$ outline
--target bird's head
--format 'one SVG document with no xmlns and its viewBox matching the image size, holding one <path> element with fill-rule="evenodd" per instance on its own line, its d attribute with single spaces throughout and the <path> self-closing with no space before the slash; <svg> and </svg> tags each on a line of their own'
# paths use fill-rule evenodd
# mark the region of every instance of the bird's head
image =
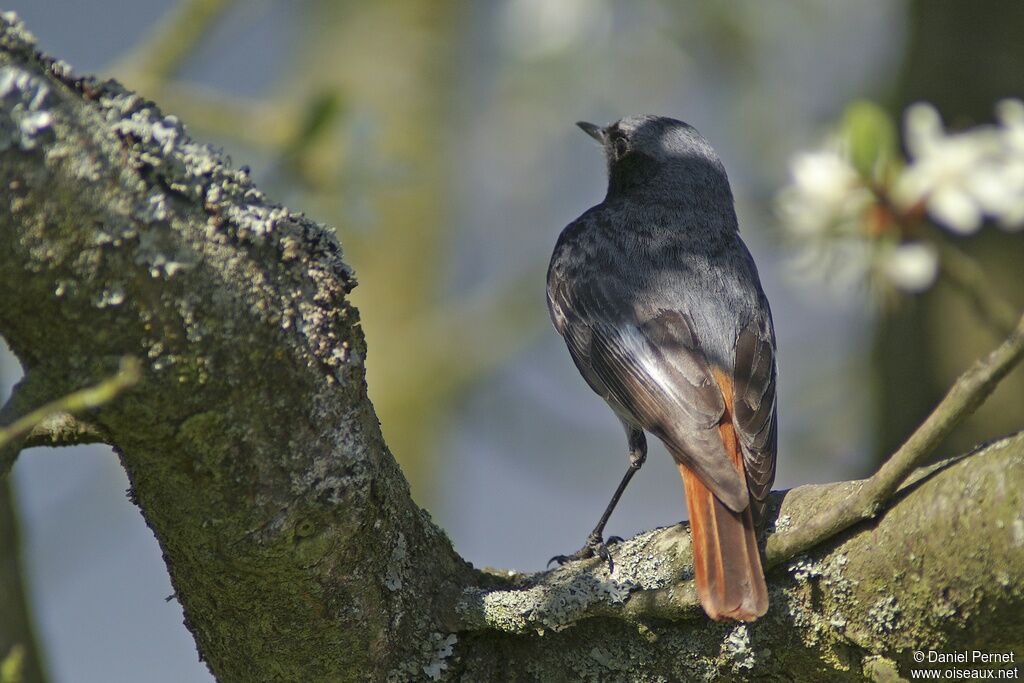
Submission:
<svg viewBox="0 0 1024 683">
<path fill-rule="evenodd" d="M 580 121 L 576 125 L 602 145 L 608 165 L 610 197 L 623 193 L 640 192 L 646 195 L 663 195 L 666 200 L 677 198 L 680 192 L 699 191 L 704 194 L 725 195 L 731 203 L 728 181 L 723 165 L 712 147 L 695 128 L 684 122 L 667 117 L 647 115 L 633 115 L 603 127 Z"/>
</svg>

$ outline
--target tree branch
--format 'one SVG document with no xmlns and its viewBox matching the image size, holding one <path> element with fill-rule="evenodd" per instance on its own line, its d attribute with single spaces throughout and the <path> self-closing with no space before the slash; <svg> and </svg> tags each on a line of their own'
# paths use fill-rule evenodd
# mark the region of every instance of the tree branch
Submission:
<svg viewBox="0 0 1024 683">
<path fill-rule="evenodd" d="M 599 558 L 576 562 L 555 570 L 531 575 L 514 574 L 497 577 L 504 586 L 467 590 L 458 610 L 465 630 L 487 629 L 519 634 L 562 629 L 581 620 L 596 617 L 613 617 L 635 624 L 654 619 L 706 622 L 692 580 L 692 552 L 686 524 L 645 532 L 613 548 L 615 572 L 609 577 L 606 563 Z M 1005 525 L 995 524 L 990 534 L 980 526 L 993 526 L 990 520 L 1012 517 L 1019 494 L 986 496 L 992 487 L 1014 489 L 1024 482 L 1024 432 L 986 447 L 968 457 L 960 457 L 914 473 L 895 504 L 875 526 L 843 535 L 831 534 L 812 560 L 805 557 L 789 563 L 774 575 L 799 573 L 807 564 L 852 554 L 883 536 L 892 542 L 894 556 L 885 556 L 880 548 L 866 553 L 886 557 L 884 562 L 862 564 L 864 575 L 845 575 L 851 582 L 878 581 L 881 573 L 898 573 L 914 562 L 895 546 L 914 543 L 913 534 L 920 533 L 920 523 L 912 529 L 904 524 L 906 516 L 924 517 L 925 511 L 957 499 L 957 505 L 975 506 L 979 526 L 956 551 L 942 551 L 951 519 L 941 516 L 930 523 L 935 533 L 928 542 L 936 544 L 924 554 L 934 571 L 956 576 L 964 555 L 1005 545 Z M 791 529 L 815 528 L 815 520 L 835 506 L 835 500 L 856 498 L 871 480 L 802 487 L 772 494 L 769 512 L 777 527 L 770 539 Z M 976 497 L 948 494 L 980 476 L 992 478 L 978 487 Z M 773 610 L 778 584 L 772 581 Z M 777 555 L 775 567 L 786 562 Z M 845 612 L 844 617 L 850 621 L 856 616 Z M 927 604 L 915 608 L 927 612 Z M 1020 548 L 1012 551 L 1024 557 Z"/>
<path fill-rule="evenodd" d="M 0 203 L 0 290 L 19 294 L 0 298 L 0 330 L 28 373 L 44 369 L 47 396 L 63 395 L 108 373 L 111 359 L 129 354 L 143 359 L 139 388 L 90 412 L 89 422 L 113 443 L 132 483 L 131 493 L 158 540 L 199 652 L 219 680 L 503 680 L 513 671 L 524 680 L 791 677 L 861 680 L 868 671 L 906 668 L 911 647 L 931 649 L 984 642 L 989 650 L 1020 648 L 1009 628 L 1024 603 L 1019 511 L 1024 480 L 1021 436 L 924 475 L 898 493 L 899 502 L 874 523 L 850 528 L 770 574 L 772 610 L 754 625 L 709 623 L 696 606 L 685 526 L 645 533 L 615 549 L 617 573 L 610 578 L 597 560 L 536 574 L 475 571 L 454 552 L 448 539 L 412 501 L 405 481 L 383 442 L 364 384 L 365 343 L 348 296 L 355 282 L 330 231 L 271 201 L 215 152 L 190 140 L 180 122 L 116 83 L 76 77 L 64 66 L 37 54 L 24 30 L 6 14 L 0 21 Z M 803 528 L 863 481 L 775 494 L 776 535 Z M 910 445 L 918 453 L 956 419 L 948 414 Z M 972 386 L 951 393 L 952 407 L 964 411 L 980 396 Z"/>
<path fill-rule="evenodd" d="M 860 521 L 876 516 L 896 490 L 961 421 L 974 412 L 991 393 L 1002 379 L 1024 356 L 1024 316 L 1009 337 L 986 357 L 975 362 L 973 366 L 960 376 L 940 403 L 899 449 L 882 466 L 878 472 L 819 516 L 798 526 L 772 535 L 766 543 L 766 560 L 768 565 L 773 566 L 803 552 Z"/>
<path fill-rule="evenodd" d="M 77 78 L 64 66 L 36 53 L 30 36 L 6 13 L 0 21 L 0 203 L 0 290 L 19 294 L 0 298 L 0 330 L 29 376 L 49 365 L 47 395 L 63 395 L 108 373 L 110 359 L 130 354 L 143 360 L 142 381 L 128 400 L 112 401 L 91 412 L 90 421 L 113 441 L 131 482 L 131 492 L 165 553 L 172 582 L 201 655 L 220 680 L 310 680 L 383 677 L 390 671 L 421 670 L 436 659 L 432 634 L 447 634 L 446 616 L 429 606 L 457 593 L 474 575 L 409 496 L 407 485 L 381 439 L 378 423 L 365 393 L 363 361 L 366 352 L 355 309 L 345 299 L 355 282 L 331 233 L 299 214 L 272 203 L 253 186 L 247 172 L 231 169 L 217 153 L 190 140 L 179 122 L 116 83 Z"/>
<path fill-rule="evenodd" d="M 68 414 L 95 409 L 107 403 L 127 389 L 135 385 L 140 380 L 140 363 L 132 358 L 125 358 L 117 374 L 93 386 L 70 393 L 16 418 L 7 426 L 0 425 L 0 476 L 6 475 L 20 450 L 28 445 L 21 437 L 28 435 L 33 441 L 32 445 L 56 445 L 57 440 L 74 440 L 80 443 L 98 441 L 100 432 L 96 428 L 80 423 Z M 41 387 L 38 382 L 32 380 L 37 372 L 33 371 L 28 379 L 17 386 L 9 400 L 0 411 L 0 422 L 6 422 L 12 414 L 18 414 L 20 406 L 25 405 L 32 400 L 23 395 Z M 45 437 L 49 437 L 50 443 L 38 443 Z"/>
<path fill-rule="evenodd" d="M 1014 328 L 1019 313 L 993 286 L 978 263 L 968 255 L 950 243 L 947 237 L 943 236 L 933 242 L 940 248 L 941 268 L 947 280 L 961 295 L 965 297 L 980 319 L 998 334 L 1003 335 L 1009 334 Z"/>
</svg>

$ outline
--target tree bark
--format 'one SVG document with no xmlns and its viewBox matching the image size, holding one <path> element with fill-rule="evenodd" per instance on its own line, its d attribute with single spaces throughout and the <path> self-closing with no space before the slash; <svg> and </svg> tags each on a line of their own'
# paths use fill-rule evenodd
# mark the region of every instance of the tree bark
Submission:
<svg viewBox="0 0 1024 683">
<path fill-rule="evenodd" d="M 971 648 L 1021 653 L 1020 616 L 1024 601 L 1024 436 L 1016 436 L 917 476 L 879 520 L 858 525 L 769 573 L 772 609 L 754 625 L 712 624 L 701 613 L 692 585 L 688 533 L 682 525 L 641 534 L 614 548 L 615 574 L 595 559 L 536 574 L 475 570 L 455 553 L 447 537 L 416 504 L 382 437 L 364 382 L 365 347 L 356 311 L 345 298 L 356 283 L 331 233 L 297 213 L 274 204 L 215 152 L 190 140 L 179 122 L 115 83 L 75 77 L 66 66 L 36 53 L 25 30 L 6 14 L 0 28 L 0 298 L 0 331 L 27 370 L 19 395 L 56 397 L 110 375 L 125 354 L 143 360 L 143 379 L 135 388 L 84 417 L 112 442 L 132 482 L 131 494 L 158 540 L 201 656 L 219 680 L 686 680 L 698 677 L 880 680 L 911 667 L 913 650 Z M 849 482 L 777 493 L 774 498 L 775 534 L 785 534 L 860 484 Z"/>
</svg>

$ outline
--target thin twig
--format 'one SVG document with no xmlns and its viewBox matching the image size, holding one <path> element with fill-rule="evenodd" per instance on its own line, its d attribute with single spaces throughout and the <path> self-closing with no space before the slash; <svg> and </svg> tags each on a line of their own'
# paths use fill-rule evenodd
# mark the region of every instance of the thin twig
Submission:
<svg viewBox="0 0 1024 683">
<path fill-rule="evenodd" d="M 55 415 L 66 413 L 76 413 L 97 408 L 108 402 L 125 390 L 136 384 L 141 376 L 141 367 L 139 361 L 133 358 L 125 358 L 117 374 L 95 385 L 71 393 L 27 413 L 7 426 L 0 427 L 0 476 L 6 475 L 23 444 L 16 441 L 30 432 L 41 423 Z"/>
<path fill-rule="evenodd" d="M 965 296 L 981 319 L 1001 335 L 1009 334 L 1015 324 L 1019 312 L 1015 311 L 1014 306 L 1004 299 L 991 283 L 978 263 L 963 251 L 943 240 L 935 240 L 940 252 L 942 270 L 948 281 L 961 295 Z"/>
<path fill-rule="evenodd" d="M 135 49 L 113 70 L 127 80 L 141 81 L 148 88 L 161 85 L 174 77 L 186 58 L 193 53 L 196 46 L 214 24 L 233 4 L 234 0 L 186 0 L 165 19 L 159 22 L 155 29 L 143 38 Z"/>
<path fill-rule="evenodd" d="M 960 376 L 940 403 L 906 441 L 882 466 L 873 476 L 863 482 L 858 489 L 825 513 L 789 531 L 774 534 L 767 540 L 766 563 L 770 567 L 785 561 L 863 520 L 874 517 L 897 489 L 947 435 L 965 418 L 974 412 L 992 392 L 998 384 L 1024 356 L 1024 317 L 1022 317 L 1007 339 L 985 358 L 977 361 Z"/>
</svg>

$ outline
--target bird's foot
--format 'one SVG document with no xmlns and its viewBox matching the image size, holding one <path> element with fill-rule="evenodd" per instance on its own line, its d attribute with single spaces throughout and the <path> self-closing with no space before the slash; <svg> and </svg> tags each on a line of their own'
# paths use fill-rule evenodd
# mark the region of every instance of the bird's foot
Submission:
<svg viewBox="0 0 1024 683">
<path fill-rule="evenodd" d="M 581 549 L 574 553 L 569 555 L 558 555 L 551 558 L 548 563 L 548 566 L 557 562 L 560 566 L 571 561 L 586 559 L 597 556 L 606 561 L 608 565 L 609 574 L 614 573 L 614 563 L 606 542 L 598 534 L 591 534 L 588 538 L 586 543 Z M 621 538 L 615 537 L 611 537 L 608 542 L 622 541 Z"/>
</svg>

